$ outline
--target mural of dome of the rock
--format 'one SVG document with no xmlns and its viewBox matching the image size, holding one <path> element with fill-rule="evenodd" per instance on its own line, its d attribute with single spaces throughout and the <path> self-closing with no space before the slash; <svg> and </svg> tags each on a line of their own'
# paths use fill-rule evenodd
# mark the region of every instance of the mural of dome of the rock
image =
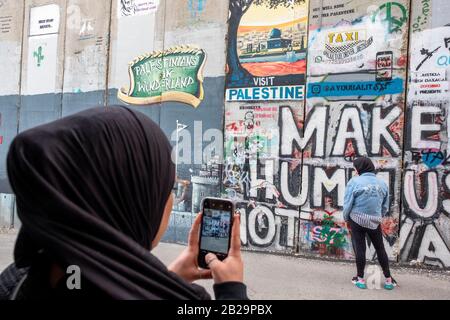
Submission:
<svg viewBox="0 0 450 320">
<path fill-rule="evenodd" d="M 281 1 L 272 6 L 270 1 L 245 1 L 246 6 L 242 9 L 238 0 L 235 7 L 233 0 L 230 8 L 229 35 L 228 39 L 227 84 L 227 101 L 276 100 L 303 100 L 306 68 L 307 28 L 308 10 L 308 4 L 303 1 L 293 1 L 288 4 Z"/>
</svg>

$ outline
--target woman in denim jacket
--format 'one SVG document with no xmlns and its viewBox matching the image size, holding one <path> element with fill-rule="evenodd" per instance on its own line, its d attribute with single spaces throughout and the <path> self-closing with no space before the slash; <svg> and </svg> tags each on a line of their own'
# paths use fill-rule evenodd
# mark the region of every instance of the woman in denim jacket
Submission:
<svg viewBox="0 0 450 320">
<path fill-rule="evenodd" d="M 368 158 L 362 157 L 355 160 L 353 163 L 358 175 L 351 179 L 347 185 L 345 194 L 343 215 L 348 227 L 351 231 L 352 240 L 356 256 L 357 272 L 357 276 L 351 280 L 358 288 L 366 289 L 366 284 L 364 278 L 364 273 L 366 261 L 366 234 L 367 234 L 376 250 L 377 256 L 386 278 L 384 289 L 391 290 L 395 287 L 396 283 L 391 276 L 389 266 L 389 261 L 384 247 L 381 226 L 382 219 L 387 215 L 389 207 L 389 191 L 386 183 L 376 177 L 374 163 Z"/>
</svg>

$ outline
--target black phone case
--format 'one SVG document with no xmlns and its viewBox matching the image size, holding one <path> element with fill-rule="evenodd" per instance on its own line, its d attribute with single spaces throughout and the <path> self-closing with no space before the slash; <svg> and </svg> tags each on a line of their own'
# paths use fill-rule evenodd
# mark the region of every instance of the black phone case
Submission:
<svg viewBox="0 0 450 320">
<path fill-rule="evenodd" d="M 205 258 L 208 253 L 214 253 L 220 261 L 224 260 L 228 257 L 228 253 L 226 254 L 216 252 L 208 251 L 200 249 L 201 245 L 201 231 L 203 228 L 203 215 L 202 218 L 200 226 L 199 243 L 199 247 L 198 264 L 200 268 L 205 269 L 209 269 L 209 267 L 206 263 Z M 233 226 L 234 220 L 234 214 L 235 212 L 234 203 L 230 201 L 232 205 L 231 214 L 230 229 L 230 233 L 228 239 L 228 251 L 229 251 L 231 244 L 231 234 Z M 202 203 L 202 215 L 204 211 L 204 201 L 207 199 L 204 199 Z M 217 200 L 226 201 L 228 202 L 228 200 L 222 199 L 215 199 Z M 206 198 L 210 200 L 215 200 L 212 198 Z"/>
</svg>

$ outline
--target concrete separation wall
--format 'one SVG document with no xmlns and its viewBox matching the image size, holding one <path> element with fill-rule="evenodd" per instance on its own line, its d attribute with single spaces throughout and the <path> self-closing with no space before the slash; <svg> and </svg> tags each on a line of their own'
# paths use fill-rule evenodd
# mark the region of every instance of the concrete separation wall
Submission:
<svg viewBox="0 0 450 320">
<path fill-rule="evenodd" d="M 17 226 L 13 197 L 7 180 L 5 160 L 9 145 L 18 132 L 94 106 L 110 107 L 120 104 L 141 111 L 159 124 L 174 146 L 173 159 L 177 165 L 176 200 L 165 241 L 185 243 L 188 231 L 204 196 L 227 197 L 236 201 L 242 216 L 242 244 L 246 249 L 268 253 L 299 254 L 339 259 L 354 259 L 351 238 L 342 218 L 343 197 L 346 184 L 354 173 L 351 162 L 357 156 L 370 156 L 375 162 L 379 177 L 387 182 L 391 194 L 390 214 L 382 226 L 389 258 L 403 263 L 422 264 L 450 268 L 450 232 L 449 101 L 450 37 L 449 2 L 442 0 L 332 0 L 230 0 L 226 1 L 208 0 L 2 0 L 0 4 L 0 72 L 0 80 L 0 226 Z M 367 259 L 377 259 L 368 241 Z"/>
</svg>

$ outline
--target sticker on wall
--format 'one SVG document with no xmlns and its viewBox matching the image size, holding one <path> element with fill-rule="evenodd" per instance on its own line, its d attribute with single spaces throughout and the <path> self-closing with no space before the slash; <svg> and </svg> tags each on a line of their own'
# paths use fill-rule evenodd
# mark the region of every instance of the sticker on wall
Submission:
<svg viewBox="0 0 450 320">
<path fill-rule="evenodd" d="M 136 16 L 150 14 L 156 12 L 159 4 L 159 0 L 118 0 L 118 14 L 119 18 L 124 17 Z"/>
<path fill-rule="evenodd" d="M 230 12 L 228 46 L 227 77 L 227 101 L 287 100 L 303 100 L 306 68 L 308 4 L 298 1 L 287 3 L 267 1 L 245 1 L 245 8 L 242 4 L 243 1 L 231 0 L 229 8 Z"/>
<path fill-rule="evenodd" d="M 311 15 L 309 22 L 308 71 L 310 75 L 323 76 L 328 74 L 365 72 L 370 73 L 376 70 L 376 81 L 389 81 L 393 79 L 399 68 L 403 68 L 405 64 L 400 65 L 404 44 L 403 37 L 408 28 L 407 19 L 408 8 L 405 1 L 390 2 L 382 1 L 366 1 L 367 5 L 355 4 L 355 1 L 335 0 L 336 1 L 326 0 L 319 2 L 311 1 Z M 363 81 L 373 81 L 367 76 Z"/>
<path fill-rule="evenodd" d="M 30 8 L 30 25 L 29 36 L 35 36 L 42 35 L 55 34 L 59 32 L 60 16 L 60 7 L 56 4 L 34 7 Z"/>
<path fill-rule="evenodd" d="M 402 78 L 397 78 L 391 81 L 376 81 L 344 82 L 328 82 L 326 81 L 318 83 L 310 83 L 308 86 L 308 98 L 327 97 L 344 97 L 348 100 L 352 100 L 351 97 L 357 97 L 357 101 L 362 97 L 377 97 L 390 94 L 399 94 L 403 92 L 404 82 Z"/>
<path fill-rule="evenodd" d="M 382 51 L 379 49 L 384 49 L 383 41 L 384 29 L 383 25 L 374 25 L 366 18 L 359 24 L 358 28 L 346 25 L 333 28 L 329 31 L 318 29 L 313 32 L 312 38 L 314 39 L 311 44 L 308 54 L 313 73 L 320 74 L 329 73 L 331 67 L 336 72 L 345 72 L 358 69 L 362 70 L 374 64 L 373 52 Z M 382 52 L 384 56 L 378 56 L 376 62 L 388 64 L 388 52 Z"/>
<path fill-rule="evenodd" d="M 388 81 L 392 80 L 394 70 L 393 68 L 394 64 L 393 59 L 393 52 L 391 51 L 384 51 L 382 52 L 378 52 L 376 58 L 376 80 L 379 81 Z"/>
<path fill-rule="evenodd" d="M 450 70 L 450 39 L 450 26 L 442 27 L 425 30 L 421 32 L 413 33 L 411 37 L 411 59 L 410 63 L 411 69 L 411 80 L 409 94 L 411 100 L 419 98 L 426 101 L 447 100 L 450 96 L 448 75 L 448 70 Z"/>
<path fill-rule="evenodd" d="M 368 37 L 365 30 L 347 30 L 345 29 L 338 32 L 331 32 L 327 34 L 325 45 L 325 49 L 323 53 L 325 58 L 322 62 L 333 64 L 341 64 L 361 59 L 357 56 L 373 44 L 373 36 Z"/>
<path fill-rule="evenodd" d="M 129 68 L 130 84 L 130 88 L 121 88 L 118 93 L 118 98 L 126 103 L 136 105 L 144 105 L 170 101 L 186 103 L 197 109 L 204 97 L 203 82 L 203 71 L 206 60 L 206 53 L 201 49 L 190 46 L 171 47 L 169 50 L 153 52 L 139 57 L 129 64 Z"/>
</svg>

